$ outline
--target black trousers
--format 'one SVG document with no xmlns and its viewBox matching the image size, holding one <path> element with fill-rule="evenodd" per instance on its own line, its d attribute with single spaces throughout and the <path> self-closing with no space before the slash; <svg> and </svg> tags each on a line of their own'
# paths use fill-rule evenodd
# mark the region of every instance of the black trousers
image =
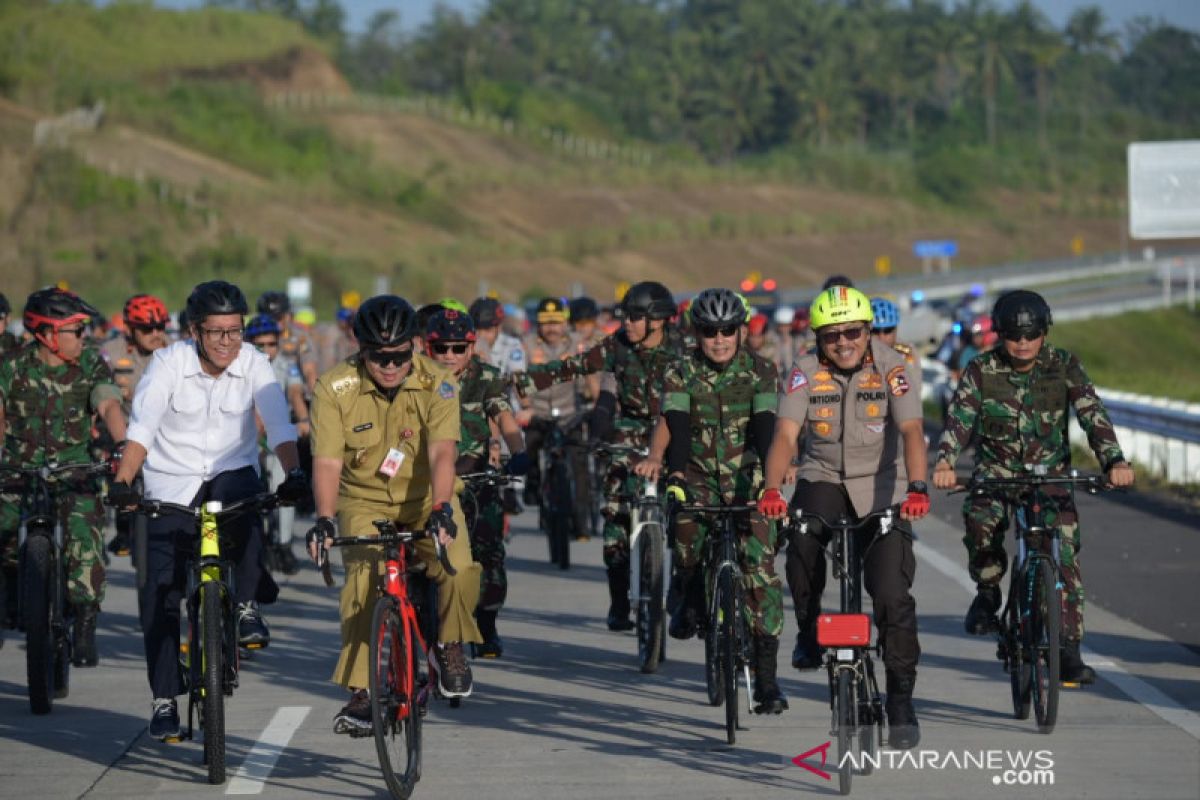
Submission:
<svg viewBox="0 0 1200 800">
<path fill-rule="evenodd" d="M 882 644 L 885 669 L 901 677 L 915 677 L 920 651 L 917 632 L 916 603 L 910 592 L 915 574 L 915 557 L 913 552 L 911 527 L 906 522 L 899 521 L 885 537 L 878 537 L 875 530 L 860 531 L 855 542 L 856 551 L 863 556 L 863 576 L 865 588 L 872 598 L 874 617 Z M 826 581 L 826 560 L 825 551 L 833 532 L 816 523 L 803 536 L 796 528 L 789 531 L 786 554 L 786 574 L 793 599 L 798 626 L 802 633 L 814 630 Z M 831 520 L 846 514 L 852 519 L 857 519 L 843 485 L 834 483 L 799 481 L 791 502 L 791 509 L 801 508 Z"/>
<path fill-rule="evenodd" d="M 155 698 L 176 696 L 184 692 L 179 663 L 182 613 L 181 607 L 188 584 L 188 567 L 196 551 L 196 528 L 194 520 L 181 514 L 166 513 L 147 522 L 147 557 L 145 585 L 139 589 L 139 606 L 149 683 Z M 232 545 L 221 554 L 233 563 L 234 601 L 239 604 L 256 600 L 271 602 L 278 589 L 261 564 L 263 535 L 260 515 L 248 513 L 221 525 L 222 541 Z M 203 484 L 189 505 L 194 507 L 211 500 L 233 502 L 262 492 L 262 484 L 254 468 L 246 467 L 217 475 Z"/>
</svg>

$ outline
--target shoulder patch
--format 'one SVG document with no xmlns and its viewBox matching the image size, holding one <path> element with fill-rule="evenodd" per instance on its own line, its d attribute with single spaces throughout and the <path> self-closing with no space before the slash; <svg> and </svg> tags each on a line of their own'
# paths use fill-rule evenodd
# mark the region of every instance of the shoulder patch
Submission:
<svg viewBox="0 0 1200 800">
<path fill-rule="evenodd" d="M 444 399 L 453 399 L 455 396 L 455 390 L 452 384 L 447 381 L 443 381 L 438 388 L 438 394 Z"/>
<path fill-rule="evenodd" d="M 890 393 L 894 396 L 902 396 L 909 391 L 910 385 L 906 374 L 906 370 L 904 366 L 897 366 L 888 372 L 887 381 Z"/>
<path fill-rule="evenodd" d="M 796 367 L 792 371 L 788 382 L 787 391 L 788 395 L 802 388 L 808 384 L 808 380 L 805 374 L 800 368 Z"/>
</svg>

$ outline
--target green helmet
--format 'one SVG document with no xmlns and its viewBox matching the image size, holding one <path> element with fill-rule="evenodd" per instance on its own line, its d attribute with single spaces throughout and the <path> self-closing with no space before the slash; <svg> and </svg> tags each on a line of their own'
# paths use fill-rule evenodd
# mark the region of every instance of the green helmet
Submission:
<svg viewBox="0 0 1200 800">
<path fill-rule="evenodd" d="M 869 323 L 873 321 L 873 314 L 869 298 L 859 290 L 842 285 L 835 285 L 821 292 L 814 300 L 810 307 L 811 328 L 815 330 L 830 325 L 859 321 Z"/>
</svg>

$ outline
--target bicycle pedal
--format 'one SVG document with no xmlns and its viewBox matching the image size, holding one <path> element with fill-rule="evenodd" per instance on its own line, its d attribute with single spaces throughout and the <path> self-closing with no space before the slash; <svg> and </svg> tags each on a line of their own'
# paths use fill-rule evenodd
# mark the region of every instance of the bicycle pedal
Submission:
<svg viewBox="0 0 1200 800">
<path fill-rule="evenodd" d="M 1068 688 L 1075 689 L 1081 688 L 1082 684 L 1080 682 L 1068 681 L 1060 681 L 1060 686 L 1064 688 Z"/>
</svg>

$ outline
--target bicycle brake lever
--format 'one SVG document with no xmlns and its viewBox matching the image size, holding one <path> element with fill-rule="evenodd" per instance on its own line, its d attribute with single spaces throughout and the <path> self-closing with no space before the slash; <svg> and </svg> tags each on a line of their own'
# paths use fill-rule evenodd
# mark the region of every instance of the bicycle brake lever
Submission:
<svg viewBox="0 0 1200 800">
<path fill-rule="evenodd" d="M 435 535 L 434 540 L 435 548 L 438 556 L 438 560 L 442 567 L 449 576 L 455 576 L 458 572 L 451 564 L 445 547 L 441 542 L 439 538 Z"/>
</svg>

